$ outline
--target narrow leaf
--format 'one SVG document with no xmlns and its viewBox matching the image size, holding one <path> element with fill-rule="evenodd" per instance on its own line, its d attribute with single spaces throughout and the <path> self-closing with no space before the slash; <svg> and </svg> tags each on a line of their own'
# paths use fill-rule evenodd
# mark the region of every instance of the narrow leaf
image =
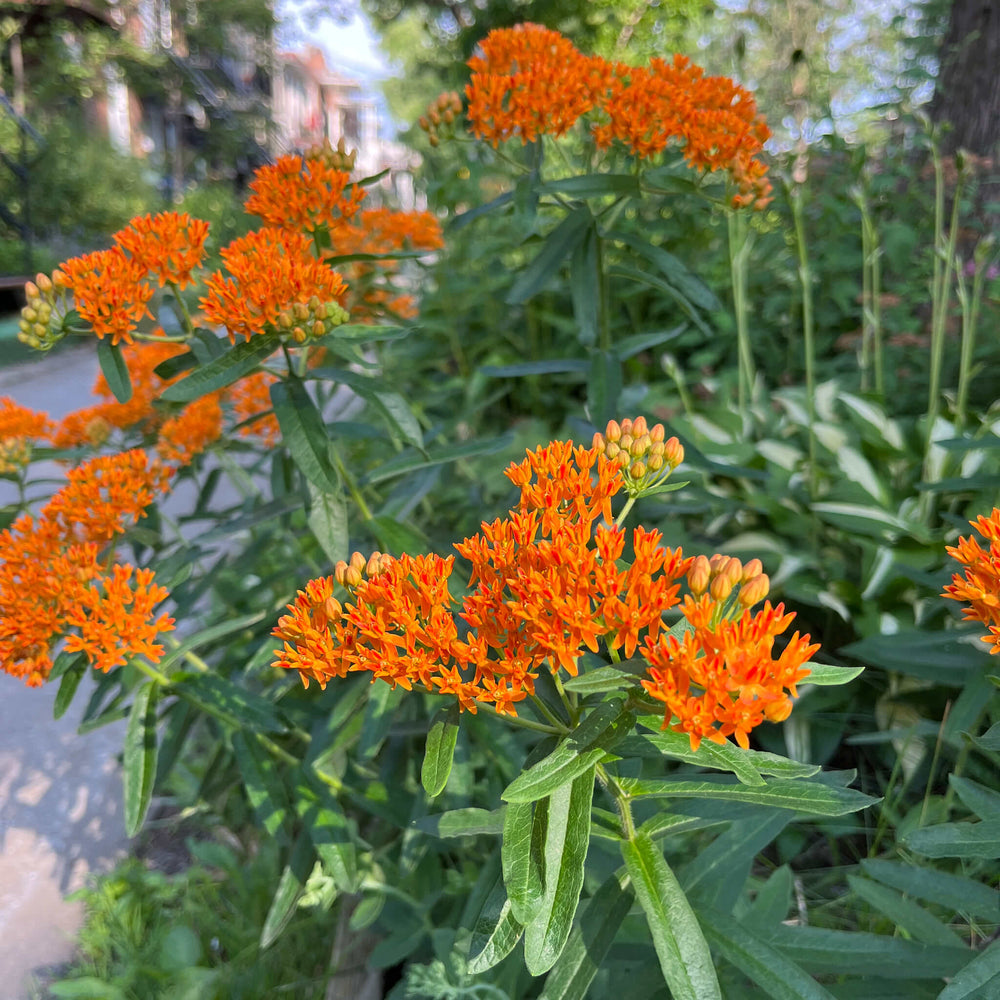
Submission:
<svg viewBox="0 0 1000 1000">
<path fill-rule="evenodd" d="M 588 378 L 588 414 L 593 425 L 601 427 L 605 426 L 618 410 L 618 400 L 621 394 L 623 385 L 622 363 L 611 351 L 595 351 L 592 357 L 591 366 Z"/>
<path fill-rule="evenodd" d="M 293 847 L 290 859 L 283 871 L 262 928 L 260 939 L 260 949 L 266 949 L 277 939 L 294 914 L 295 908 L 305 889 L 306 883 L 314 865 L 316 855 L 308 833 L 304 830 L 298 837 Z"/>
<path fill-rule="evenodd" d="M 331 564 L 348 559 L 349 549 L 348 513 L 346 498 L 342 487 L 333 492 L 322 490 L 310 481 L 308 485 L 310 497 L 310 508 L 307 520 L 310 528 Z"/>
<path fill-rule="evenodd" d="M 413 823 L 417 829 L 443 839 L 479 835 L 501 835 L 507 807 L 491 811 L 474 807 L 467 807 L 439 814 L 422 817 Z"/>
<path fill-rule="evenodd" d="M 544 238 L 541 250 L 531 263 L 525 268 L 505 299 L 508 305 L 522 304 L 540 291 L 557 272 L 563 261 L 583 238 L 592 224 L 593 216 L 585 205 L 571 213 L 551 232 Z"/>
<path fill-rule="evenodd" d="M 103 338 L 98 341 L 97 350 L 98 359 L 103 376 L 115 398 L 120 403 L 127 403 L 132 397 L 132 387 L 129 371 L 122 354 L 120 345 L 113 345 L 109 339 Z"/>
<path fill-rule="evenodd" d="M 243 787 L 257 820 L 270 839 L 288 835 L 286 827 L 289 819 L 289 806 L 283 782 L 276 774 L 272 760 L 262 749 L 254 738 L 238 731 L 233 733 L 231 742 Z"/>
<path fill-rule="evenodd" d="M 82 662 L 67 670 L 62 676 L 53 707 L 53 718 L 58 719 L 63 716 L 71 704 L 76 691 L 86 671 L 86 665 Z"/>
<path fill-rule="evenodd" d="M 598 240 L 596 228 L 592 226 L 572 253 L 570 267 L 570 290 L 574 316 L 577 326 L 577 336 L 580 343 L 588 348 L 596 342 L 599 318 L 600 280 L 598 258 Z"/>
<path fill-rule="evenodd" d="M 824 686 L 830 686 L 846 684 L 856 678 L 864 671 L 864 667 L 849 668 L 811 661 L 806 665 L 811 673 L 800 683 Z"/>
<path fill-rule="evenodd" d="M 301 380 L 278 381 L 270 386 L 270 397 L 282 433 L 282 437 L 294 460 L 305 476 L 322 491 L 336 495 L 340 488 L 339 478 L 329 459 L 329 440 L 322 417 Z"/>
<path fill-rule="evenodd" d="M 637 195 L 641 194 L 638 176 L 631 174 L 594 173 L 572 176 L 536 185 L 534 189 L 536 193 L 541 195 L 559 193 L 581 198 L 605 196 Z"/>
<path fill-rule="evenodd" d="M 911 896 L 949 908 L 954 912 L 994 923 L 1000 923 L 1000 892 L 976 880 L 914 865 L 875 859 L 861 861 L 864 872 L 879 881 Z"/>
<path fill-rule="evenodd" d="M 923 855 L 936 858 L 949 857 L 995 859 L 1000 856 L 1000 821 L 992 820 L 988 822 L 968 823 L 946 823 L 912 831 L 901 839 L 905 845 Z"/>
<path fill-rule="evenodd" d="M 957 934 L 926 910 L 892 889 L 871 880 L 848 875 L 849 886 L 857 896 L 889 918 L 893 924 L 907 932 L 915 939 L 930 944 L 963 947 L 964 943 Z"/>
<path fill-rule="evenodd" d="M 640 832 L 633 839 L 621 842 L 622 854 L 638 899 L 645 913 L 664 978 L 675 1000 L 721 1000 L 721 994 L 708 944 L 687 898 L 658 848 L 646 835 Z"/>
<path fill-rule="evenodd" d="M 452 768 L 453 757 L 459 729 L 459 707 L 457 703 L 439 712 L 435 718 L 428 733 L 424 758 L 421 771 L 421 782 L 427 795 L 432 798 L 437 796 L 444 790 Z"/>
<path fill-rule="evenodd" d="M 265 732 L 280 732 L 286 728 L 272 703 L 239 687 L 231 681 L 217 673 L 200 673 L 196 674 L 174 675 L 172 686 L 173 691 L 223 723 L 236 729 L 244 728 Z"/>
<path fill-rule="evenodd" d="M 156 706 L 160 689 L 156 682 L 150 681 L 136 690 L 126 731 L 123 755 L 123 808 L 126 832 L 129 837 L 135 836 L 142 825 L 151 800 L 156 770 L 157 753 Z"/>
<path fill-rule="evenodd" d="M 340 891 L 351 893 L 357 891 L 358 878 L 356 852 L 356 833 L 353 825 L 328 787 L 302 770 L 296 772 L 294 784 L 295 808 L 325 873 L 330 876 Z"/>
<path fill-rule="evenodd" d="M 484 972 L 498 964 L 514 949 L 520 939 L 523 929 L 520 923 L 514 918 L 510 902 L 506 897 L 503 880 L 498 877 L 473 926 L 468 971 L 472 976 Z"/>
<path fill-rule="evenodd" d="M 372 484 L 417 470 L 478 455 L 492 454 L 504 450 L 509 446 L 511 438 L 508 434 L 501 437 L 467 442 L 437 450 L 426 457 L 418 453 L 405 452 L 379 466 L 365 478 L 365 483 Z"/>
<path fill-rule="evenodd" d="M 236 345 L 194 371 L 188 376 L 164 389 L 159 398 L 172 402 L 189 402 L 229 385 L 257 369 L 262 362 L 277 350 L 279 344 L 276 334 L 262 334 Z"/>
<path fill-rule="evenodd" d="M 938 996 L 937 1000 L 983 1000 L 990 996 L 996 996 L 1000 983 L 1000 941 L 994 941 L 954 976 Z"/>
<path fill-rule="evenodd" d="M 547 798 L 536 803 L 520 802 L 507 805 L 503 824 L 501 852 L 504 884 L 511 903 L 513 914 L 521 924 L 526 924 L 532 919 L 541 901 L 543 890 L 543 854 L 549 802 Z"/>
</svg>

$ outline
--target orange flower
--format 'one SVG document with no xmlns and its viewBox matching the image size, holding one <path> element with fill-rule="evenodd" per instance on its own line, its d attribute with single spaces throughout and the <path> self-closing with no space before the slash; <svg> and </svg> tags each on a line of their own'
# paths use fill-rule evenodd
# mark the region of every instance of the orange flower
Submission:
<svg viewBox="0 0 1000 1000">
<path fill-rule="evenodd" d="M 50 440 L 54 426 L 45 413 L 32 410 L 21 406 L 9 397 L 0 397 L 0 474 L 16 473 L 30 462 L 32 444 L 42 441 Z"/>
<path fill-rule="evenodd" d="M 949 554 L 966 568 L 965 576 L 953 575 L 951 584 L 945 587 L 942 596 L 970 604 L 963 610 L 964 620 L 978 621 L 987 627 L 989 633 L 981 639 L 992 644 L 991 653 L 1000 653 L 1000 509 L 994 508 L 989 516 L 980 516 L 970 523 L 989 544 L 985 550 L 974 537 L 960 538 L 957 545 L 946 549 Z"/>
<path fill-rule="evenodd" d="M 125 531 L 166 486 L 167 474 L 157 463 L 149 463 L 141 450 L 93 460 L 68 473 L 68 483 L 42 509 L 37 519 L 25 514 L 0 534 L 0 670 L 25 679 L 29 686 L 41 685 L 52 669 L 52 646 L 73 627 L 83 628 L 68 648 L 86 649 L 90 661 L 108 668 L 123 657 L 139 653 L 158 660 L 159 654 L 151 642 L 154 633 L 173 626 L 163 615 L 152 625 L 141 624 L 139 618 L 149 619 L 152 605 L 166 596 L 162 588 L 151 587 L 152 573 L 141 571 L 134 591 L 126 587 L 131 567 L 105 567 L 102 551 L 115 535 Z M 91 591 L 107 572 L 111 574 L 99 601 Z"/>
<path fill-rule="evenodd" d="M 467 62 L 473 74 L 466 90 L 470 127 L 477 137 L 485 139 L 495 147 L 501 142 L 516 136 L 524 143 L 535 141 L 540 134 L 563 135 L 587 112 L 593 108 L 606 86 L 609 67 L 603 60 L 584 56 L 567 38 L 540 25 L 525 22 L 517 27 L 492 30 L 479 45 L 480 52 Z"/>
<path fill-rule="evenodd" d="M 259 167 L 250 186 L 252 194 L 245 203 L 246 211 L 258 216 L 268 225 L 296 232 L 311 232 L 324 226 L 334 232 L 356 215 L 366 195 L 364 188 L 350 183 L 350 172 L 330 163 L 320 149 L 303 155 L 283 155 L 275 163 Z"/>
<path fill-rule="evenodd" d="M 273 412 L 270 397 L 270 387 L 278 378 L 266 371 L 260 371 L 243 378 L 227 389 L 226 394 L 232 405 L 234 415 L 238 423 L 236 431 L 240 436 L 258 438 L 265 447 L 274 447 L 281 439 L 281 434 L 277 419 Z"/>
<path fill-rule="evenodd" d="M 192 273 L 201 263 L 205 256 L 205 244 L 209 229 L 208 222 L 191 218 L 187 213 L 163 212 L 155 216 L 149 215 L 133 218 L 127 227 L 115 234 L 114 240 L 144 271 L 157 277 L 161 287 L 169 282 L 181 289 L 195 282 Z"/>
<path fill-rule="evenodd" d="M 104 579 L 102 592 L 95 585 L 82 590 L 64 618 L 67 627 L 79 629 L 79 634 L 68 634 L 65 649 L 69 652 L 82 650 L 95 668 L 105 672 L 125 663 L 132 656 L 141 655 L 155 663 L 163 656 L 163 646 L 153 642 L 158 634 L 173 629 L 174 619 L 163 613 L 154 619 L 154 607 L 168 596 L 166 589 L 153 583 L 154 573 L 149 568 L 137 571 L 134 588 L 129 583 L 134 570 L 131 565 L 114 565 L 110 577 Z"/>
<path fill-rule="evenodd" d="M 318 322 L 325 326 L 330 304 L 336 305 L 347 289 L 340 275 L 311 255 L 311 241 L 304 235 L 273 228 L 264 228 L 233 241 L 221 253 L 231 279 L 216 272 L 205 282 L 209 293 L 199 301 L 208 321 L 225 326 L 233 343 L 237 333 L 247 338 L 277 328 L 282 317 L 288 317 L 288 330 L 297 322 L 302 330 L 309 330 Z"/>
<path fill-rule="evenodd" d="M 82 318 L 90 324 L 95 334 L 102 340 L 108 334 L 115 345 L 122 340 L 131 344 L 131 334 L 144 316 L 149 315 L 147 306 L 154 289 L 146 282 L 147 270 L 137 261 L 127 256 L 119 245 L 109 249 L 98 251 L 69 260 L 62 265 L 62 286 L 73 295 L 76 308 Z"/>
<path fill-rule="evenodd" d="M 781 722 L 791 712 L 791 697 L 796 697 L 796 685 L 811 672 L 802 666 L 820 646 L 809 644 L 809 637 L 795 633 L 776 660 L 772 655 L 774 638 L 783 633 L 795 615 L 785 614 L 782 604 L 773 609 L 769 602 L 755 615 L 748 609 L 735 621 L 721 615 L 721 606 L 708 593 L 698 598 L 686 597 L 682 612 L 691 629 L 679 640 L 672 634 L 646 640 L 643 654 L 649 663 L 650 679 L 641 681 L 650 696 L 665 703 L 664 729 L 676 717 L 675 731 L 688 733 L 694 751 L 704 737 L 721 744 L 732 734 L 743 749 L 749 748 L 748 733 L 766 719 Z"/>
<path fill-rule="evenodd" d="M 200 454 L 211 444 L 221 437 L 223 422 L 223 415 L 218 393 L 211 393 L 190 403 L 178 414 L 166 420 L 160 429 L 156 449 L 164 462 L 188 465 L 196 455 Z"/>
</svg>

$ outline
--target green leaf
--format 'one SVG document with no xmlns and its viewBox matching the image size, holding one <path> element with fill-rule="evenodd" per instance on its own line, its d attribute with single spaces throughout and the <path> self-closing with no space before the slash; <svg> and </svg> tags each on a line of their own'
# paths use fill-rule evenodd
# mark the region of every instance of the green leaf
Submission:
<svg viewBox="0 0 1000 1000">
<path fill-rule="evenodd" d="M 129 371 L 122 354 L 120 345 L 113 345 L 109 339 L 103 338 L 98 341 L 97 350 L 97 356 L 103 376 L 115 398 L 120 403 L 127 403 L 132 397 L 132 387 Z"/>
<path fill-rule="evenodd" d="M 961 876 L 913 865 L 875 859 L 861 861 L 865 873 L 881 882 L 909 895 L 931 902 L 967 916 L 995 923 L 1000 921 L 1000 892 L 987 886 L 980 881 Z"/>
<path fill-rule="evenodd" d="M 909 848 L 929 857 L 950 857 L 995 859 L 1000 857 L 1000 821 L 994 820 L 975 823 L 945 823 L 913 831 L 902 838 L 902 842 Z"/>
<path fill-rule="evenodd" d="M 217 624 L 197 631 L 167 653 L 157 666 L 162 673 L 169 673 L 173 666 L 188 653 L 215 641 L 247 629 L 261 621 L 267 616 L 268 612 L 260 611 L 254 613 L 227 619 Z"/>
<path fill-rule="evenodd" d="M 289 861 L 282 873 L 261 931 L 260 942 L 261 949 L 267 949 L 280 935 L 292 917 L 298 902 L 305 890 L 306 883 L 314 865 L 316 854 L 307 831 L 303 831 L 298 837 L 293 847 Z"/>
<path fill-rule="evenodd" d="M 610 278 L 625 281 L 633 281 L 644 287 L 657 289 L 672 299 L 686 316 L 691 320 L 706 337 L 712 336 L 712 330 L 705 321 L 699 309 L 672 283 L 651 273 L 635 268 L 618 265 L 607 269 L 607 273 Z"/>
<path fill-rule="evenodd" d="M 1000 985 L 1000 941 L 994 941 L 982 951 L 954 976 L 938 996 L 937 1000 L 983 1000 L 990 996 L 995 996 Z M 987 985 L 992 989 L 986 990 Z"/>
<path fill-rule="evenodd" d="M 70 1000 L 127 1000 L 127 993 L 120 987 L 95 977 L 88 976 L 69 980 L 65 980 L 48 985 L 46 989 L 55 997 Z"/>
<path fill-rule="evenodd" d="M 322 346 L 331 341 L 349 341 L 359 343 L 366 343 L 380 341 L 392 341 L 404 339 L 417 330 L 418 326 L 409 326 L 366 324 L 345 324 L 338 326 L 330 333 L 319 339 L 315 342 L 316 346 Z M 380 255 L 370 255 L 370 259 L 385 259 Z"/>
<path fill-rule="evenodd" d="M 589 843 L 595 768 L 593 764 L 572 782 L 556 788 L 548 798 L 548 812 L 543 856 L 544 862 L 542 898 L 530 922 L 525 927 L 525 964 L 530 974 L 536 976 L 547 972 L 556 962 L 564 948 L 574 919 L 584 878 L 584 869 Z"/>
<path fill-rule="evenodd" d="M 167 387 L 161 394 L 160 399 L 171 402 L 189 402 L 229 385 L 257 369 L 263 361 L 278 349 L 279 343 L 277 334 L 262 334 L 236 345 L 194 371 L 185 378 Z"/>
<path fill-rule="evenodd" d="M 168 381 L 181 374 L 195 367 L 198 363 L 197 357 L 192 350 L 187 352 L 167 358 L 154 368 L 154 374 L 163 381 Z"/>
<path fill-rule="evenodd" d="M 583 1000 L 603 960 L 610 948 L 621 924 L 631 907 L 634 897 L 631 887 L 623 888 L 618 875 L 611 874 L 587 903 L 576 926 L 572 930 L 561 955 L 549 974 L 538 1000 Z"/>
<path fill-rule="evenodd" d="M 505 298 L 508 305 L 516 305 L 527 301 L 543 288 L 558 271 L 563 261 L 586 235 L 593 222 L 593 215 L 585 204 L 572 212 L 553 230 L 544 238 L 541 250 L 531 263 L 526 267 Z"/>
<path fill-rule="evenodd" d="M 617 412 L 619 398 L 623 388 L 622 362 L 610 351 L 595 351 L 592 356 L 589 374 L 587 395 L 589 420 L 596 426 L 603 427 Z"/>
<path fill-rule="evenodd" d="M 790 909 L 793 886 L 792 872 L 788 865 L 784 864 L 773 871 L 763 886 L 759 888 L 747 914 L 745 923 L 752 926 L 774 926 L 785 919 Z"/>
<path fill-rule="evenodd" d="M 368 526 L 376 536 L 381 550 L 398 556 L 404 552 L 413 555 L 428 552 L 428 543 L 426 537 L 416 530 L 387 515 L 377 515 L 367 522 Z"/>
<path fill-rule="evenodd" d="M 639 196 L 641 192 L 638 177 L 633 174 L 592 173 L 572 176 L 535 185 L 534 190 L 536 194 L 565 194 L 573 197 L 582 198 L 606 196 Z"/>
<path fill-rule="evenodd" d="M 959 947 L 964 947 L 964 943 L 958 935 L 929 912 L 900 893 L 868 879 L 848 875 L 849 886 L 856 895 L 889 918 L 895 926 L 905 931 L 916 940 L 929 944 Z"/>
<path fill-rule="evenodd" d="M 426 454 L 423 441 L 423 434 L 418 420 L 405 400 L 398 393 L 382 391 L 372 392 L 366 397 L 383 415 L 392 431 L 399 434 L 406 443 Z"/>
<path fill-rule="evenodd" d="M 71 704 L 76 691 L 87 670 L 81 654 L 80 662 L 75 664 L 63 673 L 53 706 L 53 718 L 58 719 L 63 716 Z"/>
<path fill-rule="evenodd" d="M 624 361 L 653 347 L 659 346 L 682 335 L 688 328 L 688 324 L 682 322 L 669 330 L 637 334 L 619 339 L 614 345 L 613 350 L 619 360 Z"/>
<path fill-rule="evenodd" d="M 729 743 L 717 744 L 704 739 L 697 750 L 691 750 L 689 735 L 668 730 L 659 731 L 660 718 L 653 716 L 640 716 L 637 722 L 648 729 L 659 730 L 654 732 L 638 732 L 633 736 L 628 737 L 617 747 L 617 751 L 624 756 L 630 755 L 649 756 L 648 748 L 653 748 L 658 755 L 664 754 L 673 758 L 704 767 L 732 772 L 742 784 L 760 787 L 766 784 L 760 772 L 752 763 L 747 752 Z"/>
<path fill-rule="evenodd" d="M 457 703 L 443 710 L 436 715 L 428 733 L 424 758 L 421 770 L 421 783 L 427 795 L 432 798 L 440 794 L 444 789 L 452 769 L 453 757 L 459 729 L 459 707 Z"/>
<path fill-rule="evenodd" d="M 246 691 L 217 673 L 177 674 L 172 679 L 172 690 L 181 697 L 200 708 L 224 724 L 237 729 L 243 728 L 263 732 L 280 732 L 286 729 L 273 704 L 258 695 Z"/>
<path fill-rule="evenodd" d="M 606 666 L 592 670 L 588 670 L 575 677 L 564 681 L 563 685 L 565 689 L 584 696 L 620 690 L 624 690 L 638 686 L 638 679 L 633 675 L 611 666 Z"/>
<path fill-rule="evenodd" d="M 690 798 L 723 799 L 787 809 L 818 816 L 841 816 L 873 805 L 880 800 L 851 789 L 803 780 L 774 779 L 762 787 L 751 787 L 733 783 L 723 776 L 706 775 L 696 780 L 671 778 L 665 779 L 619 779 L 623 789 L 633 796 L 663 796 L 671 798 Z"/>
<path fill-rule="evenodd" d="M 708 945 L 701 928 L 687 898 L 660 851 L 649 837 L 639 831 L 634 839 L 621 842 L 621 851 L 637 897 L 644 911 L 665 980 L 675 1000 L 721 1000 L 721 994 Z"/>
<path fill-rule="evenodd" d="M 290 811 L 283 781 L 277 772 L 273 758 L 263 750 L 255 739 L 237 731 L 232 734 L 231 740 L 244 791 L 258 822 L 269 838 L 286 837 Z"/>
<path fill-rule="evenodd" d="M 467 442 L 437 450 L 428 456 L 404 452 L 395 458 L 383 463 L 365 477 L 365 484 L 373 484 L 420 469 L 426 468 L 480 455 L 493 454 L 509 448 L 512 438 L 509 434 L 501 437 Z"/>
<path fill-rule="evenodd" d="M 501 856 L 503 878 L 514 915 L 521 924 L 527 924 L 538 910 L 543 892 L 543 853 L 548 815 L 548 799 L 543 799 L 536 803 L 528 802 L 511 803 L 507 806 L 503 822 Z"/>
<path fill-rule="evenodd" d="M 994 752 L 1000 751 L 1000 721 L 991 726 L 989 730 L 980 737 L 974 737 L 973 742 L 982 750 Z"/>
<path fill-rule="evenodd" d="M 439 838 L 446 839 L 466 836 L 489 835 L 500 835 L 503 829 L 506 812 L 505 808 L 490 811 L 481 808 L 469 807 L 449 811 L 444 813 L 422 817 L 413 823 L 416 828 Z"/>
<path fill-rule="evenodd" d="M 965 806 L 983 820 L 995 820 L 1000 819 L 1000 793 L 986 787 L 974 781 L 964 778 L 952 773 L 948 778 L 950 786 L 954 789 Z"/>
<path fill-rule="evenodd" d="M 304 770 L 297 770 L 294 779 L 295 808 L 324 871 L 334 882 L 338 890 L 350 893 L 357 892 L 358 877 L 354 827 L 327 786 Z"/>
<path fill-rule="evenodd" d="M 960 686 L 965 684 L 970 668 L 986 661 L 988 653 L 978 645 L 958 640 L 951 633 L 935 633 L 914 629 L 890 635 L 872 635 L 839 649 L 837 654 L 844 654 L 863 662 L 945 685 Z"/>
<path fill-rule="evenodd" d="M 600 279 L 598 259 L 598 239 L 595 227 L 591 226 L 584 238 L 575 248 L 571 257 L 570 270 L 570 291 L 574 316 L 577 326 L 577 338 L 582 345 L 589 347 L 595 343 L 598 333 L 600 301 Z"/>
<path fill-rule="evenodd" d="M 307 479 L 325 493 L 335 494 L 340 490 L 339 476 L 331 464 L 329 457 L 330 441 L 321 415 L 302 382 L 297 379 L 273 383 L 270 388 L 270 397 L 282 433 L 282 437 L 294 460 Z"/>
<path fill-rule="evenodd" d="M 886 511 L 858 503 L 836 502 L 817 502 L 810 505 L 810 509 L 834 526 L 855 534 L 893 541 L 902 534 L 923 538 L 923 531 L 919 526 Z"/>
<path fill-rule="evenodd" d="M 747 922 L 740 922 L 721 912 L 714 910 L 702 916 L 702 924 L 706 937 L 728 961 L 750 978 L 753 983 L 775 1000 L 834 1000 L 834 996 L 801 968 L 753 932 Z"/>
<path fill-rule="evenodd" d="M 498 877 L 473 926 L 470 947 L 470 955 L 467 970 L 471 975 L 477 975 L 488 970 L 498 964 L 516 947 L 523 931 L 522 925 L 514 918 L 510 902 L 506 896 L 502 879 Z"/>
<path fill-rule="evenodd" d="M 138 688 L 135 693 L 126 731 L 123 752 L 123 808 L 126 832 L 129 837 L 135 836 L 142 825 L 151 800 L 156 770 L 157 753 L 156 706 L 160 691 L 159 685 L 151 680 Z"/>
<path fill-rule="evenodd" d="M 552 374 L 575 373 L 589 372 L 591 364 L 588 360 L 576 358 L 532 361 L 512 364 L 502 366 L 484 365 L 479 370 L 484 376 L 502 378 Z"/>
<path fill-rule="evenodd" d="M 310 508 L 307 521 L 311 530 L 331 564 L 347 559 L 349 555 L 349 539 L 347 503 L 342 486 L 332 493 L 322 490 L 310 481 L 308 485 L 310 497 Z"/>
<path fill-rule="evenodd" d="M 606 754 L 626 714 L 623 701 L 616 698 L 598 705 L 574 731 L 564 738 L 550 755 L 521 774 L 505 789 L 501 796 L 506 802 L 528 802 L 543 798 L 586 771 Z"/>
<path fill-rule="evenodd" d="M 849 668 L 820 663 L 815 661 L 809 661 L 806 665 L 811 673 L 799 683 L 826 686 L 842 685 L 851 681 L 864 672 L 864 667 Z"/>
<path fill-rule="evenodd" d="M 384 681 L 373 682 L 370 684 L 368 703 L 365 710 L 363 725 L 357 750 L 358 756 L 365 761 L 374 757 L 391 730 L 393 715 L 404 693 L 403 689 L 399 687 L 394 688 Z"/>
</svg>

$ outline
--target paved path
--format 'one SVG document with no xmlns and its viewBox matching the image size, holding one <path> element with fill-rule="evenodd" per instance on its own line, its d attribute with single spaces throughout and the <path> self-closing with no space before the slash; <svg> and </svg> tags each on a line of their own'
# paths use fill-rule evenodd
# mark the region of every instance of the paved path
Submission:
<svg viewBox="0 0 1000 1000">
<path fill-rule="evenodd" d="M 27 1000 L 35 971 L 69 960 L 82 916 L 81 904 L 64 902 L 63 896 L 82 885 L 88 872 L 108 869 L 126 846 L 121 808 L 121 780 L 115 760 L 123 742 L 124 722 L 80 737 L 75 732 L 88 696 L 82 685 L 67 715 L 55 721 L 51 712 L 58 685 L 29 690 L 21 681 L 0 673 L 0 993 L 7 1000 Z M 0 369 L 0 396 L 11 396 L 18 404 L 47 411 L 54 419 L 92 402 L 90 391 L 98 369 L 93 351 L 73 349 L 34 361 Z M 0 504 L 11 500 L 0 483 Z"/>
</svg>

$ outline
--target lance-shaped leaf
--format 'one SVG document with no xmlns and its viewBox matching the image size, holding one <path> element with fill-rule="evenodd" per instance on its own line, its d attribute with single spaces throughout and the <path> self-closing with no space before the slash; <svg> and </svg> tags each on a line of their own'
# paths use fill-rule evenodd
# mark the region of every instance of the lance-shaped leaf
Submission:
<svg viewBox="0 0 1000 1000">
<path fill-rule="evenodd" d="M 511 803 L 506 808 L 503 824 L 501 853 L 503 877 L 513 914 L 522 925 L 528 923 L 537 911 L 543 892 L 543 855 L 548 816 L 549 799 L 545 798 L 536 803 L 528 802 Z"/>
<path fill-rule="evenodd" d="M 316 858 L 316 854 L 307 831 L 303 831 L 298 837 L 292 849 L 291 856 L 280 877 L 279 882 L 261 932 L 260 947 L 265 950 L 276 940 L 291 918 L 302 895 Z"/>
<path fill-rule="evenodd" d="M 991 987 L 995 990 L 1000 982 L 1000 941 L 994 941 L 956 974 L 938 996 L 937 1000 L 976 1000 L 992 995 L 987 990 Z"/>
<path fill-rule="evenodd" d="M 264 732 L 279 732 L 287 728 L 281 719 L 272 703 L 261 697 L 243 689 L 221 675 L 213 673 L 173 675 L 172 691 L 203 710 L 224 724 L 237 729 L 244 728 Z"/>
<path fill-rule="evenodd" d="M 123 756 L 123 771 L 124 815 L 126 832 L 129 837 L 135 836 L 142 824 L 150 803 L 155 779 L 157 758 L 156 707 L 160 690 L 156 682 L 150 681 L 136 690 L 126 731 Z"/>
<path fill-rule="evenodd" d="M 332 564 L 349 557 L 348 515 L 346 499 L 342 488 L 332 493 L 321 490 L 313 483 L 309 481 L 310 509 L 307 520 L 309 526 L 324 552 Z"/>
<path fill-rule="evenodd" d="M 345 892 L 356 892 L 358 880 L 355 842 L 356 838 L 352 822 L 347 818 L 333 794 L 322 782 L 310 776 L 306 769 L 296 771 L 294 785 L 295 807 L 314 850 L 319 858 L 325 873 L 331 877 L 339 890 Z"/>
<path fill-rule="evenodd" d="M 440 794 L 444 789 L 451 771 L 459 727 L 459 707 L 457 703 L 436 715 L 428 733 L 424 758 L 421 770 L 421 781 L 426 794 L 432 798 Z"/>
<path fill-rule="evenodd" d="M 799 966 L 755 934 L 746 922 L 738 922 L 730 916 L 715 910 L 703 916 L 702 923 L 706 937 L 732 964 L 746 975 L 765 993 L 776 1000 L 834 1000 L 834 996 Z"/>
<path fill-rule="evenodd" d="M 513 915 L 510 902 L 507 898 L 502 879 L 498 876 L 473 926 L 468 967 L 468 972 L 474 975 L 484 972 L 498 964 L 515 948 L 524 929 Z"/>
<path fill-rule="evenodd" d="M 329 440 L 322 417 L 302 382 L 296 379 L 274 383 L 270 388 L 270 397 L 282 434 L 282 438 L 297 465 L 308 479 L 322 491 L 336 495 L 340 489 L 339 476 L 329 461 Z"/>
<path fill-rule="evenodd" d="M 474 807 L 468 807 L 423 817 L 414 821 L 414 827 L 439 838 L 453 838 L 486 834 L 495 836 L 502 833 L 506 807 L 491 811 Z"/>
<path fill-rule="evenodd" d="M 664 978 L 675 1000 L 723 1000 L 709 948 L 695 914 L 677 880 L 660 851 L 649 837 L 639 831 L 633 840 L 622 841 L 622 854 L 638 899 L 645 913 Z"/>
<path fill-rule="evenodd" d="M 911 896 L 949 908 L 953 911 L 994 923 L 1000 921 L 1000 892 L 974 879 L 926 868 L 919 868 L 914 865 L 875 859 L 861 861 L 865 873 L 879 881 Z"/>
<path fill-rule="evenodd" d="M 593 216 L 588 207 L 584 205 L 570 213 L 544 240 L 541 250 L 532 262 L 524 269 L 507 296 L 506 304 L 515 305 L 525 302 L 541 290 L 556 273 L 565 259 L 584 238 L 592 225 Z"/>
<path fill-rule="evenodd" d="M 190 375 L 168 387 L 161 394 L 161 399 L 172 402 L 189 402 L 229 385 L 257 369 L 260 363 L 276 351 L 279 345 L 277 336 L 273 334 L 262 334 L 236 345 L 194 371 Z"/>
<path fill-rule="evenodd" d="M 623 889 L 618 874 L 612 874 L 601 886 L 588 902 L 571 934 L 559 959 L 550 972 L 538 1000 L 584 1000 L 588 989 L 597 972 L 634 900 L 634 893 L 630 886 Z"/>
<path fill-rule="evenodd" d="M 120 403 L 127 403 L 132 397 L 132 388 L 129 371 L 122 354 L 120 346 L 116 344 L 112 344 L 110 340 L 102 338 L 98 341 L 97 352 L 98 359 L 103 376 L 115 398 Z"/>
<path fill-rule="evenodd" d="M 601 285 L 599 267 L 598 238 L 596 226 L 591 226 L 584 238 L 576 247 L 572 253 L 570 267 L 570 290 L 574 316 L 577 324 L 577 336 L 580 343 L 588 347 L 595 343 L 599 326 L 600 294 Z"/>
<path fill-rule="evenodd" d="M 510 784 L 502 794 L 504 800 L 511 803 L 532 801 L 545 797 L 586 771 L 606 754 L 609 747 L 621 733 L 621 723 L 627 714 L 622 700 L 616 698 L 598 705 L 577 729 L 564 738 L 550 755 L 524 772 Z"/>
<path fill-rule="evenodd" d="M 540 975 L 551 969 L 561 954 L 568 938 L 577 909 L 584 878 L 584 869 L 589 845 L 595 766 L 591 766 L 570 784 L 560 786 L 548 798 L 548 811 L 543 854 L 543 893 L 536 912 L 525 928 L 525 965 L 532 975 Z"/>
<path fill-rule="evenodd" d="M 274 759 L 262 749 L 255 738 L 246 736 L 241 730 L 232 734 L 232 744 L 235 757 L 247 798 L 258 822 L 269 838 L 279 838 L 288 842 L 288 825 L 290 811 L 284 784 L 278 775 Z"/>
</svg>

